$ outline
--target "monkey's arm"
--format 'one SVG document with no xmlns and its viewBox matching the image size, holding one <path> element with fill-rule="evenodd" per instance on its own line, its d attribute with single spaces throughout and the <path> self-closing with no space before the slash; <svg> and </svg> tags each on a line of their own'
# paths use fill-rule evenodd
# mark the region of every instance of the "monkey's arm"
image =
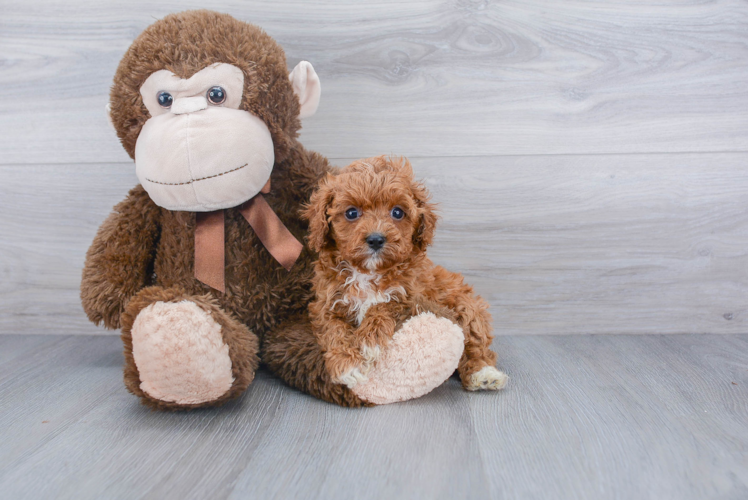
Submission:
<svg viewBox="0 0 748 500">
<path fill-rule="evenodd" d="M 111 329 L 120 328 L 120 316 L 130 298 L 138 291 L 148 284 L 154 255 L 154 247 L 160 231 L 160 209 L 154 204 L 141 186 L 137 186 L 130 191 L 125 199 L 114 208 L 112 213 L 100 227 L 87 253 L 82 276 L 81 297 L 83 308 L 89 319 L 97 325 L 103 322 L 106 327 Z"/>
</svg>

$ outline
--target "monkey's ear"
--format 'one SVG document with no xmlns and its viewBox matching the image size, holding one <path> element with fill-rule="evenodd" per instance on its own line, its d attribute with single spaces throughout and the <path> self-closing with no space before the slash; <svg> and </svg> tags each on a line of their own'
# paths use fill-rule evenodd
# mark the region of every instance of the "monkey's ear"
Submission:
<svg viewBox="0 0 748 500">
<path fill-rule="evenodd" d="M 289 79 L 292 85 L 294 93 L 296 94 L 300 102 L 300 112 L 299 117 L 302 119 L 313 115 L 316 111 L 319 104 L 321 93 L 321 87 L 319 78 L 311 64 L 306 61 L 301 61 L 293 70 L 289 75 Z"/>
<path fill-rule="evenodd" d="M 309 233 L 307 238 L 310 248 L 318 252 L 328 243 L 333 240 L 330 236 L 330 225 L 328 220 L 327 211 L 334 199 L 334 195 L 331 183 L 333 178 L 332 174 L 328 174 L 326 178 L 321 181 L 317 190 L 311 195 L 309 204 L 304 207 L 301 214 L 303 218 L 309 221 Z"/>
<path fill-rule="evenodd" d="M 105 107 L 105 111 L 108 123 L 111 127 L 112 129 L 116 130 L 116 129 L 112 120 L 111 115 L 111 104 L 107 103 Z"/>
</svg>

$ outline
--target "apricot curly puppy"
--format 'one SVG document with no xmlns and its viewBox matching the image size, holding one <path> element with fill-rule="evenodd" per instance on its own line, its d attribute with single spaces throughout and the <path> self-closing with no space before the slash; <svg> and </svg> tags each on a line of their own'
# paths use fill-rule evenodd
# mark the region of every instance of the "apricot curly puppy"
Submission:
<svg viewBox="0 0 748 500">
<path fill-rule="evenodd" d="M 313 283 L 317 298 L 310 305 L 310 316 L 314 334 L 324 353 L 325 368 L 335 382 L 352 387 L 366 379 L 366 374 L 402 323 L 410 317 L 426 311 L 454 320 L 464 331 L 464 350 L 457 369 L 466 390 L 497 390 L 505 387 L 508 377 L 496 368 L 496 354 L 489 349 L 492 339 L 488 306 L 464 281 L 462 276 L 435 265 L 427 256 L 426 249 L 431 244 L 437 219 L 429 194 L 423 185 L 414 180 L 411 166 L 407 159 L 382 156 L 353 162 L 336 176 L 327 174 L 302 215 L 310 221 L 309 244 L 320 253 Z"/>
</svg>

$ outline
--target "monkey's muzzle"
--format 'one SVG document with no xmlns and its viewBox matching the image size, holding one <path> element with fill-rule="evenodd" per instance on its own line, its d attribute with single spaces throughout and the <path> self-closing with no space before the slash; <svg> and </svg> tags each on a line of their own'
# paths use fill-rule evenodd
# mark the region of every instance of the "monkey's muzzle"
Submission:
<svg viewBox="0 0 748 500">
<path fill-rule="evenodd" d="M 170 210 L 205 212 L 238 206 L 259 193 L 270 177 L 274 162 L 274 150 L 271 135 L 264 122 L 248 112 L 224 107 L 210 107 L 205 109 L 177 114 L 170 112 L 150 118 L 143 127 L 136 144 L 135 153 L 136 175 L 155 204 Z"/>
</svg>

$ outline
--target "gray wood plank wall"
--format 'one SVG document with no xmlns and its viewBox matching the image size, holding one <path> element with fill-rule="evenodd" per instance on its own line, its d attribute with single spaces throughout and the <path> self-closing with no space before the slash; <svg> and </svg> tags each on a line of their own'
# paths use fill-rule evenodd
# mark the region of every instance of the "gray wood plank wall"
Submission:
<svg viewBox="0 0 748 500">
<path fill-rule="evenodd" d="M 302 59 L 311 60 L 323 82 L 323 98 L 318 114 L 304 122 L 303 143 L 343 165 L 350 159 L 384 153 L 408 155 L 441 204 L 442 221 L 432 253 L 434 260 L 464 274 L 493 305 L 497 334 L 580 333 L 746 333 L 748 307 L 748 5 L 743 1 L 563 1 L 304 2 L 278 1 L 126 2 L 72 0 L 62 3 L 3 0 L 0 19 L 0 169 L 0 333 L 101 333 L 85 321 L 77 297 L 84 252 L 105 215 L 136 181 L 133 165 L 108 126 L 103 111 L 113 73 L 124 51 L 143 28 L 166 13 L 193 8 L 213 8 L 261 25 L 285 47 L 290 67 Z"/>
</svg>

